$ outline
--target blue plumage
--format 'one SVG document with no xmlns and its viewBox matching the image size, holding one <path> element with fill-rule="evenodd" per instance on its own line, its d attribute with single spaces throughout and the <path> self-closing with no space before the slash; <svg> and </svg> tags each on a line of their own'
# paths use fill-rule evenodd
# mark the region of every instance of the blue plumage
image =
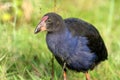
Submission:
<svg viewBox="0 0 120 80">
<path fill-rule="evenodd" d="M 61 16 L 55 13 L 49 13 L 45 14 L 35 30 L 35 33 L 37 33 L 40 31 L 48 30 L 47 31 L 46 41 L 49 49 L 55 57 L 56 59 L 63 68 L 64 70 L 64 72 L 66 72 L 66 68 L 80 72 L 85 72 L 86 76 L 86 80 L 90 80 L 89 76 L 88 75 L 88 70 L 91 70 L 97 65 L 101 62 L 107 59 L 108 53 L 107 55 L 107 50 L 103 40 L 98 31 L 94 26 L 89 23 L 86 22 L 80 19 L 74 18 L 70 18 L 63 20 Z M 66 76 L 64 73 L 64 80 L 66 80 Z"/>
<path fill-rule="evenodd" d="M 86 37 L 76 36 L 72 36 L 71 32 L 66 28 L 63 32 L 62 30 L 62 33 L 58 33 L 52 34 L 53 33 L 49 34 L 48 32 L 46 39 L 48 46 L 48 48 L 52 51 L 56 58 L 59 63 L 63 66 L 63 63 L 66 62 L 67 67 L 73 70 L 80 71 L 85 71 L 87 70 L 94 65 L 95 61 L 97 57 L 94 53 L 91 53 L 91 52 L 88 46 L 87 47 L 88 41 Z"/>
</svg>

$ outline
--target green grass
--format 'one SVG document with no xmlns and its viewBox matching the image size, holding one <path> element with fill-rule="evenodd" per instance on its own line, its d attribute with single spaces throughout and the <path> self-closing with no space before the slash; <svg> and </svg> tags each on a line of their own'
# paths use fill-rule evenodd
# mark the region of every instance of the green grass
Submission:
<svg viewBox="0 0 120 80">
<path fill-rule="evenodd" d="M 5 11 L 0 9 L 1 10 L 0 17 L 0 69 L 0 80 L 50 80 L 51 76 L 51 61 L 52 55 L 50 51 L 48 49 L 46 45 L 46 39 L 45 41 L 46 32 L 43 32 L 36 35 L 34 34 L 34 30 L 36 26 L 40 20 L 41 17 L 46 13 L 54 10 L 54 1 L 52 0 L 29 0 L 32 6 L 32 8 L 31 19 L 28 21 L 25 19 L 23 10 L 18 6 L 23 4 L 22 3 L 16 0 L 11 0 L 12 6 L 12 10 Z M 71 17 L 75 17 L 80 18 L 93 24 L 98 29 L 102 36 L 104 40 L 107 47 L 109 56 L 108 55 L 108 60 L 102 63 L 98 66 L 92 71 L 90 71 L 91 79 L 92 80 L 120 80 L 120 35 L 119 37 L 120 31 L 120 7 L 119 9 L 120 1 L 118 0 L 88 0 L 79 0 L 81 1 L 75 0 L 57 0 L 55 9 L 57 13 L 58 13 L 64 18 Z M 83 73 L 77 73 L 69 70 L 67 73 L 68 77 L 67 75 L 68 80 L 85 80 L 85 77 Z M 62 69 L 60 65 L 55 61 L 55 80 L 62 80 Z M 1 16 L 7 13 L 9 13 L 13 18 L 7 21 Z M 9 1 L 5 0 L 1 1 L 2 2 L 6 3 Z"/>
</svg>

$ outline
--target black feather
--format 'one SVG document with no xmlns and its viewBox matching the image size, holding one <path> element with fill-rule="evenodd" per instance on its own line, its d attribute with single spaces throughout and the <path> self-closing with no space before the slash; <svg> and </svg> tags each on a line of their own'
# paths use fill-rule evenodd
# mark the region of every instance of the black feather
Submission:
<svg viewBox="0 0 120 80">
<path fill-rule="evenodd" d="M 45 14 L 51 19 L 52 19 L 52 25 L 47 23 L 47 20 L 46 22 L 48 30 L 47 37 L 46 35 L 46 40 L 48 47 L 50 50 L 54 55 L 56 59 L 63 68 L 64 63 L 66 63 L 67 68 L 81 72 L 79 71 L 85 72 L 91 69 L 92 69 L 98 64 L 106 59 L 107 59 L 107 50 L 105 46 L 104 42 L 101 37 L 97 29 L 92 25 L 80 19 L 74 18 L 70 18 L 63 20 L 61 16 L 60 16 L 55 13 L 47 13 L 49 14 Z"/>
</svg>

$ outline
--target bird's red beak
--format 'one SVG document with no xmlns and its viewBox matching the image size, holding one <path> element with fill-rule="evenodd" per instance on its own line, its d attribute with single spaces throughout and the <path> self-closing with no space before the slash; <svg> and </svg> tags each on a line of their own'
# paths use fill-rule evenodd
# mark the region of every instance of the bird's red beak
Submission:
<svg viewBox="0 0 120 80">
<path fill-rule="evenodd" d="M 36 28 L 34 32 L 35 34 L 41 31 L 45 31 L 46 29 L 46 23 L 45 22 L 48 18 L 48 16 L 44 16 Z"/>
</svg>

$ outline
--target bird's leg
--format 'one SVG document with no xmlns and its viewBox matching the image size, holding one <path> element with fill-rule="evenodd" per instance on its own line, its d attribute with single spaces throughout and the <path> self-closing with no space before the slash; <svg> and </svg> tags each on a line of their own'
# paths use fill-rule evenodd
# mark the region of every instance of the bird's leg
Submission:
<svg viewBox="0 0 120 80">
<path fill-rule="evenodd" d="M 64 72 L 63 73 L 64 80 L 67 80 L 66 75 L 66 63 L 64 63 L 63 68 Z"/>
<path fill-rule="evenodd" d="M 51 58 L 52 66 L 52 70 L 51 74 L 52 76 L 51 80 L 54 80 L 54 55 L 52 55 L 52 60 Z"/>
<path fill-rule="evenodd" d="M 66 78 L 66 69 L 64 72 L 64 80 L 68 80 Z"/>
<path fill-rule="evenodd" d="M 89 71 L 85 72 L 86 80 L 90 80 L 90 76 L 88 72 Z"/>
</svg>

